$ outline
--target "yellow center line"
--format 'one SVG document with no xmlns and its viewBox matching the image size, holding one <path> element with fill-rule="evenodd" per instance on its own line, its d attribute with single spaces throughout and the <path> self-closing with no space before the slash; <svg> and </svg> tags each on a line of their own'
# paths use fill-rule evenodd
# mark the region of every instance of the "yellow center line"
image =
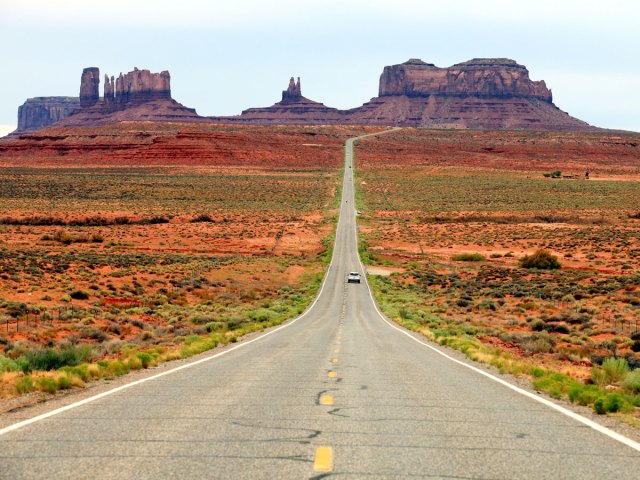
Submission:
<svg viewBox="0 0 640 480">
<path fill-rule="evenodd" d="M 330 406 L 333 405 L 334 401 L 333 395 L 325 394 L 321 396 L 319 401 L 320 405 Z"/>
<path fill-rule="evenodd" d="M 329 371 L 327 375 L 329 378 L 333 378 L 337 376 L 337 373 L 334 371 Z"/>
<path fill-rule="evenodd" d="M 333 467 L 333 450 L 331 447 L 324 446 L 316 448 L 316 451 L 313 466 L 313 470 L 316 472 L 328 472 L 332 471 Z"/>
<path fill-rule="evenodd" d="M 338 363 L 338 358 L 332 358 L 331 361 L 333 363 Z"/>
<path fill-rule="evenodd" d="M 340 349 L 338 348 L 337 347 L 334 351 L 334 353 L 340 353 Z"/>
</svg>

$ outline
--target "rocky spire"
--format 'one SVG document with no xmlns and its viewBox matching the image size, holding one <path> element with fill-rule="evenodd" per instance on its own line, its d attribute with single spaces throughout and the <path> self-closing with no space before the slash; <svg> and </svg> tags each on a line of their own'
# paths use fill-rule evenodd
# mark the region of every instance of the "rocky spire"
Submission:
<svg viewBox="0 0 640 480">
<path fill-rule="evenodd" d="M 80 95 L 80 104 L 81 108 L 87 108 L 96 104 L 99 99 L 99 86 L 100 80 L 99 75 L 100 73 L 98 68 L 94 67 L 89 67 L 84 69 L 81 78 Z"/>
<path fill-rule="evenodd" d="M 105 106 L 110 106 L 114 103 L 115 87 L 115 80 L 113 76 L 109 77 L 106 73 L 105 75 L 104 92 L 104 102 Z"/>
<path fill-rule="evenodd" d="M 301 90 L 300 77 L 297 77 L 297 82 L 294 81 L 294 77 L 291 77 L 287 90 L 282 92 L 282 101 L 294 101 L 302 98 Z"/>
</svg>

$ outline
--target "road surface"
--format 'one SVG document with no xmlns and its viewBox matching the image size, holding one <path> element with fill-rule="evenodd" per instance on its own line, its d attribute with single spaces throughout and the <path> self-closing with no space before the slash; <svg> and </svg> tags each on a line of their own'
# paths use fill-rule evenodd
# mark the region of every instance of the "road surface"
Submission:
<svg viewBox="0 0 640 480">
<path fill-rule="evenodd" d="M 333 259 L 321 292 L 312 308 L 301 318 L 196 364 L 114 392 L 49 416 L 0 430 L 0 478 L 80 478 L 105 479 L 214 478 L 226 479 L 331 478 L 444 478 L 515 479 L 520 478 L 637 479 L 640 471 L 640 454 L 632 441 L 629 446 L 440 354 L 438 348 L 418 342 L 412 336 L 388 323 L 378 314 L 366 284 L 346 284 L 348 271 L 363 271 L 357 255 L 353 186 L 352 139 L 346 143 L 343 195 Z"/>
</svg>

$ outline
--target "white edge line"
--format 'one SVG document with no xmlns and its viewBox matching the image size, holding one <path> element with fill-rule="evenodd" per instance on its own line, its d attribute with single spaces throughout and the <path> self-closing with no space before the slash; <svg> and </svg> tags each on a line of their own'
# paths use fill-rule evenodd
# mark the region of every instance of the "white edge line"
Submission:
<svg viewBox="0 0 640 480">
<path fill-rule="evenodd" d="M 417 338 L 411 333 L 401 328 L 389 320 L 380 310 L 374 297 L 366 275 L 366 269 L 358 254 L 358 260 L 362 270 L 365 274 L 365 282 L 371 299 L 376 311 L 379 316 L 387 325 L 405 335 L 414 341 L 428 348 L 449 360 L 488 378 L 520 394 L 557 411 L 572 419 L 589 427 L 596 431 L 609 437 L 639 452 L 640 452 L 640 443 L 629 438 L 596 422 L 546 399 L 514 385 L 472 365 L 454 358 L 437 348 Z M 357 245 L 358 234 L 357 219 L 355 225 L 355 236 Z M 352 163 L 353 161 L 353 151 L 352 153 Z"/>
<path fill-rule="evenodd" d="M 323 291 L 333 263 L 333 259 L 327 267 L 321 287 L 313 301 L 302 314 L 281 326 L 250 340 L 241 343 L 233 347 L 218 353 L 199 360 L 194 361 L 142 379 L 134 381 L 79 401 L 19 422 L 0 429 L 0 436 L 57 415 L 133 387 L 159 378 L 215 359 L 260 340 L 294 324 L 299 320 L 305 317 L 312 310 L 319 299 Z"/>
</svg>

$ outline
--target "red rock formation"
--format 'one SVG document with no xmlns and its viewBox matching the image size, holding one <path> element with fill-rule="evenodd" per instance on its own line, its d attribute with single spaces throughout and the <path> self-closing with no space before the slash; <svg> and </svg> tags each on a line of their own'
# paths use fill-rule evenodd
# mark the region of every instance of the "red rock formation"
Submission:
<svg viewBox="0 0 640 480">
<path fill-rule="evenodd" d="M 302 96 L 299 78 L 297 83 L 291 78 L 288 89 L 282 92 L 282 101 L 266 108 L 251 108 L 234 117 L 210 117 L 211 120 L 223 123 L 273 124 L 293 124 L 304 125 L 325 124 L 399 126 L 427 128 L 498 130 L 595 130 L 591 126 L 559 110 L 552 102 L 551 92 L 543 81 L 532 81 L 526 68 L 509 59 L 475 59 L 446 68 L 439 68 L 416 58 L 402 64 L 385 67 L 380 78 L 379 96 L 360 107 L 345 111 L 330 108 Z"/>
<path fill-rule="evenodd" d="M 138 105 L 143 103 L 160 99 L 171 99 L 170 79 L 170 75 L 168 71 L 163 71 L 160 73 L 152 73 L 148 70 L 139 70 L 136 66 L 133 71 L 126 74 L 121 73 L 116 80 L 115 89 L 115 103 L 119 105 Z"/>
<path fill-rule="evenodd" d="M 417 59 L 412 59 L 402 64 L 385 67 L 380 78 L 379 96 L 403 95 L 420 97 L 434 95 L 493 97 L 517 97 L 534 98 L 548 102 L 552 101 L 551 91 L 547 89 L 544 81 L 530 81 L 528 69 L 509 59 L 475 59 L 446 68 L 440 68 Z"/>
<path fill-rule="evenodd" d="M 592 130 L 596 129 L 558 109 L 552 102 L 552 95 L 544 81 L 532 81 L 526 68 L 512 60 L 500 59 L 475 59 L 446 68 L 440 68 L 417 59 L 412 59 L 402 64 L 385 67 L 380 78 L 379 95 L 360 107 L 345 111 L 331 108 L 302 96 L 300 79 L 291 78 L 287 90 L 282 91 L 282 100 L 269 107 L 247 109 L 237 116 L 204 118 L 197 115 L 194 109 L 186 108 L 171 98 L 169 72 L 152 73 L 148 70 L 135 70 L 117 78 L 105 76 L 104 99 L 99 102 L 97 90 L 99 83 L 97 67 L 83 70 L 80 95 L 81 111 L 62 121 L 62 126 L 88 126 L 135 120 L 267 124 L 312 125 L 323 124 L 401 126 L 436 129 L 519 130 Z"/>
<path fill-rule="evenodd" d="M 99 85 L 100 81 L 99 76 L 99 69 L 95 67 L 89 67 L 84 69 L 81 77 L 80 94 L 80 106 L 83 108 L 88 108 L 96 104 L 99 100 Z"/>
<path fill-rule="evenodd" d="M 362 106 L 348 112 L 349 123 L 369 125 L 393 125 L 426 128 L 497 130 L 565 130 L 570 131 L 593 130 L 596 129 L 558 109 L 552 102 L 551 92 L 542 81 L 531 81 L 526 68 L 509 59 L 476 59 L 446 68 L 440 68 L 417 59 L 412 59 L 402 64 L 386 67 L 380 78 L 380 95 Z"/>
<path fill-rule="evenodd" d="M 105 107 L 112 108 L 113 104 L 115 100 L 115 83 L 114 76 L 109 77 L 107 74 L 105 74 L 104 93 L 103 99 Z"/>
<path fill-rule="evenodd" d="M 294 82 L 294 77 L 291 77 L 289 84 L 288 89 L 282 92 L 282 99 L 281 103 L 290 102 L 294 102 L 298 101 L 302 98 L 300 81 L 300 77 L 297 78 L 297 82 L 298 83 Z"/>
<path fill-rule="evenodd" d="M 27 101 L 18 108 L 18 125 L 16 133 L 36 130 L 52 124 L 60 120 L 68 117 L 80 107 L 80 100 L 76 97 L 36 97 L 25 100 Z"/>
<path fill-rule="evenodd" d="M 295 82 L 293 77 L 291 77 L 288 88 L 282 92 L 282 101 L 268 107 L 246 109 L 240 116 L 216 117 L 207 117 L 212 121 L 221 123 L 273 124 L 306 125 L 316 125 L 349 123 L 341 111 L 324 105 L 302 96 L 300 78 Z"/>
<path fill-rule="evenodd" d="M 103 100 L 87 107 L 81 108 L 77 113 L 61 122 L 59 126 L 78 126 L 101 125 L 123 121 L 147 120 L 152 121 L 201 121 L 202 119 L 195 110 L 182 105 L 171 98 L 170 75 L 167 70 L 160 73 L 152 73 L 148 70 L 140 70 L 135 67 L 132 72 L 121 74 L 116 78 L 105 75 L 104 94 Z M 85 88 L 85 81 L 81 85 L 81 95 Z"/>
</svg>

